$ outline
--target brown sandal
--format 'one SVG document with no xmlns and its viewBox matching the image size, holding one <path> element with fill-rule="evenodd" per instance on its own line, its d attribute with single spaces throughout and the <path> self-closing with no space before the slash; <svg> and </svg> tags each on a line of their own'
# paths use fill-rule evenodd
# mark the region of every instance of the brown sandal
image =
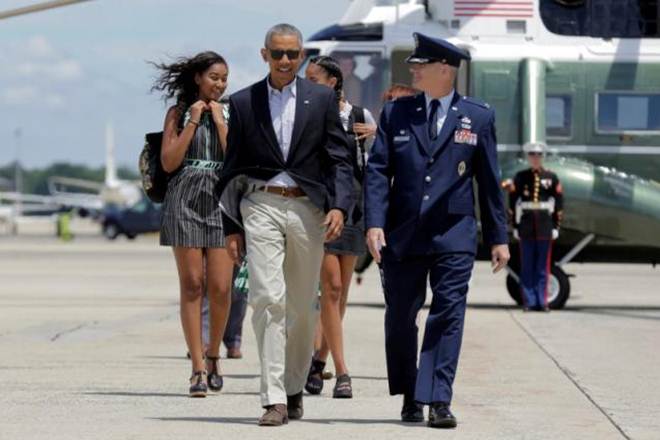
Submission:
<svg viewBox="0 0 660 440">
<path fill-rule="evenodd" d="M 224 381 L 223 376 L 219 374 L 218 369 L 218 362 L 220 358 L 218 355 L 217 357 L 206 355 L 206 361 L 211 363 L 212 365 L 208 373 L 208 387 L 211 391 L 215 392 L 219 392 L 223 389 Z"/>
<path fill-rule="evenodd" d="M 314 359 L 311 364 L 306 383 L 304 389 L 309 393 L 313 395 L 317 395 L 321 393 L 323 388 L 323 379 L 322 375 L 326 363 L 320 360 Z"/>
<path fill-rule="evenodd" d="M 202 370 L 203 371 L 197 371 L 192 374 L 190 380 L 189 397 L 200 398 L 206 397 L 208 389 L 207 382 L 207 372 Z"/>
</svg>

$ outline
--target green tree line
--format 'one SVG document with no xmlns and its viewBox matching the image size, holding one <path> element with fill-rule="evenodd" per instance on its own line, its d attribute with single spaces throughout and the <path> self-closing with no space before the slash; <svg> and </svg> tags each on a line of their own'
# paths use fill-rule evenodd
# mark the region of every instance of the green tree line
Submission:
<svg viewBox="0 0 660 440">
<path fill-rule="evenodd" d="M 21 168 L 22 180 L 22 193 L 48 195 L 48 179 L 53 176 L 58 176 L 76 178 L 100 182 L 105 181 L 105 166 L 91 167 L 84 165 L 59 162 L 43 168 Z M 13 190 L 13 185 L 15 173 L 15 164 L 9 164 L 4 166 L 0 166 L 0 181 L 3 180 L 11 186 L 5 190 Z M 117 174 L 120 179 L 134 180 L 139 179 L 139 175 L 131 168 L 122 166 L 117 168 Z"/>
</svg>

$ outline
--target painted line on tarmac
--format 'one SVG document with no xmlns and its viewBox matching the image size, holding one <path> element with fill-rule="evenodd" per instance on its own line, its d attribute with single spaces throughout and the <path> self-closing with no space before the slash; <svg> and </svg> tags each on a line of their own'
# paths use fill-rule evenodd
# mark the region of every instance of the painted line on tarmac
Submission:
<svg viewBox="0 0 660 440">
<path fill-rule="evenodd" d="M 620 433 L 626 440 L 631 440 L 631 437 L 625 433 L 625 432 L 614 420 L 592 397 L 571 375 L 568 370 L 568 369 L 561 365 L 559 361 L 552 355 L 515 315 L 513 311 L 507 310 L 512 319 L 517 325 L 530 339 L 557 367 L 574 385 L 608 420 Z"/>
</svg>

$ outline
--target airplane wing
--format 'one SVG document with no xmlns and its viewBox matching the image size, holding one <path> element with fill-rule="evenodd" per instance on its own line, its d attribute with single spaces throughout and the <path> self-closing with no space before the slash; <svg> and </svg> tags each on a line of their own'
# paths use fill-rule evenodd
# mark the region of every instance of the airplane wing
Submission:
<svg viewBox="0 0 660 440">
<path fill-rule="evenodd" d="M 13 192 L 0 192 L 0 202 L 21 203 L 21 212 L 27 214 L 34 211 L 49 211 L 63 209 L 70 209 L 74 208 L 83 209 L 90 211 L 101 211 L 104 205 L 103 201 L 98 194 L 72 193 L 46 196 L 33 194 L 24 194 Z"/>
</svg>

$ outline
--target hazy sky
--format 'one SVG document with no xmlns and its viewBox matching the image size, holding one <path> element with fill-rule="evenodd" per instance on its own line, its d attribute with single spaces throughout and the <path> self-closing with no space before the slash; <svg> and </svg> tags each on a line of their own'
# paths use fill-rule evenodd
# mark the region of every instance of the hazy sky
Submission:
<svg viewBox="0 0 660 440">
<path fill-rule="evenodd" d="M 230 66 L 229 91 L 235 91 L 263 77 L 268 70 L 258 54 L 267 28 L 279 22 L 289 22 L 298 26 L 306 37 L 326 26 L 337 23 L 351 0 L 96 0 L 86 3 L 0 21 L 0 166 L 13 161 L 17 154 L 16 131 L 20 130 L 20 160 L 27 167 L 43 166 L 56 161 L 101 165 L 104 160 L 104 128 L 107 121 L 112 121 L 115 129 L 117 163 L 135 167 L 145 132 L 160 130 L 166 108 L 158 95 L 148 93 L 156 72 L 145 60 L 167 60 L 174 56 L 192 54 L 205 49 L 215 50 L 225 56 Z M 2 0 L 0 10 L 36 3 L 43 0 Z"/>
</svg>

